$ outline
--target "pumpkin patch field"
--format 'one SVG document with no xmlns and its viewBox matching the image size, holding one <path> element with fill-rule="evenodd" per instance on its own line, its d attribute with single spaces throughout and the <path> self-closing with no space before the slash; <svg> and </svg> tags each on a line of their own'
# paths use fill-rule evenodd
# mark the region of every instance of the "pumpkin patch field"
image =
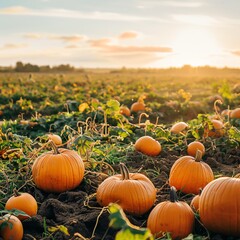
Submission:
<svg viewBox="0 0 240 240">
<path fill-rule="evenodd" d="M 183 71 L 172 69 L 87 69 L 66 73 L 0 73 L 0 239 L 7 240 L 13 239 L 86 240 L 118 240 L 187 239 L 240 239 L 240 231 L 240 77 L 238 73 L 227 69 L 217 69 L 193 68 Z"/>
</svg>

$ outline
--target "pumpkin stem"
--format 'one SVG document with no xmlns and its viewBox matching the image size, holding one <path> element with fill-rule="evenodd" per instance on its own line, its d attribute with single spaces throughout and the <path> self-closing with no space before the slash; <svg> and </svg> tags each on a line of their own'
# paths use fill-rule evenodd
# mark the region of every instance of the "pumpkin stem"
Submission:
<svg viewBox="0 0 240 240">
<path fill-rule="evenodd" d="M 178 200 L 178 198 L 176 193 L 176 189 L 173 185 L 170 189 L 170 201 L 173 202 L 177 202 Z"/>
<path fill-rule="evenodd" d="M 15 187 L 13 190 L 13 195 L 16 197 L 21 195 L 17 190 Z"/>
<path fill-rule="evenodd" d="M 53 141 L 51 139 L 49 142 L 53 150 L 54 154 L 60 154 L 60 152 L 59 152 L 57 147 Z"/>
<path fill-rule="evenodd" d="M 127 180 L 130 179 L 129 172 L 129 171 L 125 164 L 124 163 L 120 163 L 120 170 L 122 177 L 123 180 Z"/>
<path fill-rule="evenodd" d="M 195 161 L 198 162 L 200 162 L 202 160 L 202 156 L 203 154 L 201 150 L 197 149 L 195 157 Z"/>
</svg>

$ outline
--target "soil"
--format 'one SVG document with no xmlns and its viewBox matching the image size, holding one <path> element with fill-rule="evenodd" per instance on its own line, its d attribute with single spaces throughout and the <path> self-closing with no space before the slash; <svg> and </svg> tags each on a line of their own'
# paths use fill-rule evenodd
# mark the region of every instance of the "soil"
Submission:
<svg viewBox="0 0 240 240">
<path fill-rule="evenodd" d="M 101 239 L 108 240 L 113 239 L 117 231 L 108 227 L 109 221 L 109 213 L 98 204 L 96 200 L 95 193 L 98 185 L 107 177 L 106 173 L 93 172 L 87 171 L 84 180 L 76 189 L 58 194 L 45 193 L 36 188 L 28 189 L 36 198 L 39 205 L 38 215 L 23 221 L 24 229 L 24 240 L 41 239 L 53 239 L 57 240 L 74 239 L 92 239 L 97 240 Z M 137 152 L 129 154 L 125 163 L 131 172 L 139 171 L 147 175 L 152 181 L 157 189 L 157 200 L 155 204 L 169 199 L 169 193 L 168 178 L 171 166 L 180 156 L 186 155 L 186 153 L 177 151 L 167 152 L 163 150 L 158 157 L 149 157 Z M 216 154 L 206 153 L 203 160 L 209 164 L 215 173 L 226 176 L 231 176 L 240 172 L 239 164 L 240 162 L 240 150 L 234 149 L 224 154 L 220 152 Z M 127 214 L 130 222 L 136 225 L 145 227 L 147 218 L 150 212 L 138 217 Z M 68 230 L 70 236 L 65 235 L 64 233 L 58 230 L 50 235 L 46 230 L 46 227 L 61 225 L 65 226 Z M 194 233 L 205 236 L 207 236 L 207 232 L 197 220 L 196 222 Z M 181 200 L 190 202 L 194 195 L 180 195 Z M 226 237 L 211 233 L 211 239 L 227 239 Z M 119 169 L 118 165 L 112 165 L 113 169 L 118 173 Z"/>
</svg>

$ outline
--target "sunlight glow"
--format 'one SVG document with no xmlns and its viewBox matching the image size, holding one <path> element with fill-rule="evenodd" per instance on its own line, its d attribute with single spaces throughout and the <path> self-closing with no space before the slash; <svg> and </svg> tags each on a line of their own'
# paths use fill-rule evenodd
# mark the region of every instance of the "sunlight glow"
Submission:
<svg viewBox="0 0 240 240">
<path fill-rule="evenodd" d="M 176 65 L 183 64 L 189 64 L 195 66 L 205 64 L 208 60 L 209 57 L 219 53 L 221 51 L 218 43 L 215 37 L 208 31 L 205 29 L 190 28 L 179 31 L 176 36 L 172 44 L 174 52 L 176 53 Z"/>
</svg>

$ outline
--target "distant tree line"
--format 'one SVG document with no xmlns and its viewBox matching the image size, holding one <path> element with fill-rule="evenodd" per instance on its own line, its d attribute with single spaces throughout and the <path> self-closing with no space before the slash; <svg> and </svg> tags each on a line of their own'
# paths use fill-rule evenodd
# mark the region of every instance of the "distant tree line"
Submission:
<svg viewBox="0 0 240 240">
<path fill-rule="evenodd" d="M 29 63 L 24 63 L 20 61 L 18 61 L 14 67 L 0 67 L 0 72 L 39 72 L 72 72 L 76 70 L 74 67 L 68 64 L 61 64 L 56 66 L 52 66 L 52 67 L 48 65 L 41 66 Z"/>
<path fill-rule="evenodd" d="M 174 75 L 178 74 L 189 75 L 205 75 L 228 74 L 240 74 L 240 68 L 235 68 L 227 67 L 219 68 L 206 65 L 207 66 L 199 66 L 195 67 L 190 65 L 185 65 L 181 67 L 157 68 L 129 68 L 125 67 L 112 69 L 110 68 L 106 69 L 106 72 L 114 74 L 117 73 L 125 73 L 123 72 L 132 73 L 159 73 L 163 75 Z M 14 67 L 10 66 L 6 67 L 0 66 L 0 72 L 20 72 L 35 73 L 40 72 L 44 73 L 53 72 L 90 72 L 98 69 L 92 68 L 87 69 L 81 68 L 76 68 L 68 64 L 61 64 L 56 66 L 52 66 L 46 65 L 41 66 L 29 63 L 24 63 L 18 60 Z"/>
</svg>

